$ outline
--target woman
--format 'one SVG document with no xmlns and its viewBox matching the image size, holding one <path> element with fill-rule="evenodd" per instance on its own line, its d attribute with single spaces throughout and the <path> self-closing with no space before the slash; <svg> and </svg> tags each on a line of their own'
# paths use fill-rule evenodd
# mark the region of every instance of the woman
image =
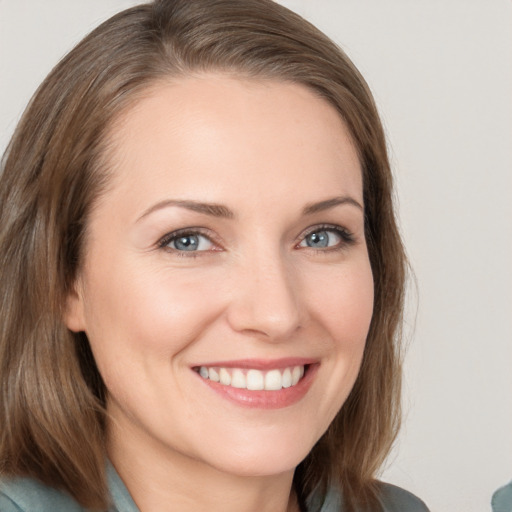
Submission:
<svg viewBox="0 0 512 512">
<path fill-rule="evenodd" d="M 427 510 L 421 502 L 405 491 L 376 482 L 375 475 L 396 436 L 399 420 L 400 367 L 397 340 L 402 308 L 405 260 L 392 209 L 390 170 L 380 121 L 366 83 L 346 56 L 318 30 L 288 10 L 267 0 L 160 1 L 126 10 L 101 25 L 61 61 L 37 91 L 6 152 L 0 185 L 2 312 L 1 356 L 2 416 L 0 509 L 5 510 L 199 510 L 276 511 Z"/>
</svg>

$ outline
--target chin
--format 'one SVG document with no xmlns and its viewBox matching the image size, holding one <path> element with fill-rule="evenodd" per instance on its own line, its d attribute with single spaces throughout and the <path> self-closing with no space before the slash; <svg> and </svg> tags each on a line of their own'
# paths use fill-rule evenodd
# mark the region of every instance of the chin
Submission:
<svg viewBox="0 0 512 512">
<path fill-rule="evenodd" d="M 301 463 L 310 451 L 313 445 L 309 442 L 289 436 L 286 440 L 281 439 L 278 443 L 262 435 L 257 442 L 247 443 L 240 445 L 231 445 L 228 449 L 222 450 L 222 453 L 216 453 L 213 457 L 213 466 L 222 472 L 248 477 L 268 476 L 291 472 Z"/>
</svg>

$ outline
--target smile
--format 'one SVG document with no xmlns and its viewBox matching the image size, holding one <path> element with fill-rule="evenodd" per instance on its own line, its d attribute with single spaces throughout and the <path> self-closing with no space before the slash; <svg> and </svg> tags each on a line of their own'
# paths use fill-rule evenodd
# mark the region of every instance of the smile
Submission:
<svg viewBox="0 0 512 512">
<path fill-rule="evenodd" d="M 299 357 L 292 357 L 272 360 L 258 359 L 233 360 L 229 361 L 204 362 L 191 367 L 200 382 L 204 384 L 218 395 L 232 403 L 246 408 L 267 409 L 278 409 L 290 406 L 302 400 L 308 392 L 318 373 L 320 361 L 316 359 Z"/>
<path fill-rule="evenodd" d="M 219 383 L 224 386 L 228 386 L 239 389 L 244 389 L 252 391 L 277 391 L 296 386 L 305 374 L 306 365 L 297 365 L 279 369 L 273 369 L 265 371 L 251 368 L 212 367 L 202 366 L 195 369 L 203 379 Z"/>
</svg>

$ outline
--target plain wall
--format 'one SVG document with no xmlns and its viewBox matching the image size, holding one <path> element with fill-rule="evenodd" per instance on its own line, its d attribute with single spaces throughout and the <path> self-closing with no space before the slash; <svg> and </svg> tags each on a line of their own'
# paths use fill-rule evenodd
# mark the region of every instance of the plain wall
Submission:
<svg viewBox="0 0 512 512">
<path fill-rule="evenodd" d="M 283 4 L 304 15 L 343 47 L 363 73 L 373 90 L 388 133 L 391 156 L 396 174 L 401 226 L 418 286 L 411 288 L 406 332 L 409 339 L 404 393 L 406 414 L 402 432 L 382 478 L 402 486 L 422 497 L 434 512 L 489 512 L 492 491 L 512 478 L 512 136 L 512 4 L 511 0 L 282 0 Z M 139 2 L 125 0 L 0 0 L 0 151 L 4 149 L 26 102 L 53 65 L 86 33 L 111 14 Z"/>
</svg>

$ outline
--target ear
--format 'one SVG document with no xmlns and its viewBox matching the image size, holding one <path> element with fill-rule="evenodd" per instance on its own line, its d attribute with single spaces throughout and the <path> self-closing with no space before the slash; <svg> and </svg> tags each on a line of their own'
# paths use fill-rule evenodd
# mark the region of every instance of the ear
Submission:
<svg viewBox="0 0 512 512">
<path fill-rule="evenodd" d="M 84 303 L 82 289 L 79 281 L 76 282 L 66 298 L 63 316 L 63 320 L 68 329 L 75 332 L 85 331 L 85 324 Z"/>
</svg>

